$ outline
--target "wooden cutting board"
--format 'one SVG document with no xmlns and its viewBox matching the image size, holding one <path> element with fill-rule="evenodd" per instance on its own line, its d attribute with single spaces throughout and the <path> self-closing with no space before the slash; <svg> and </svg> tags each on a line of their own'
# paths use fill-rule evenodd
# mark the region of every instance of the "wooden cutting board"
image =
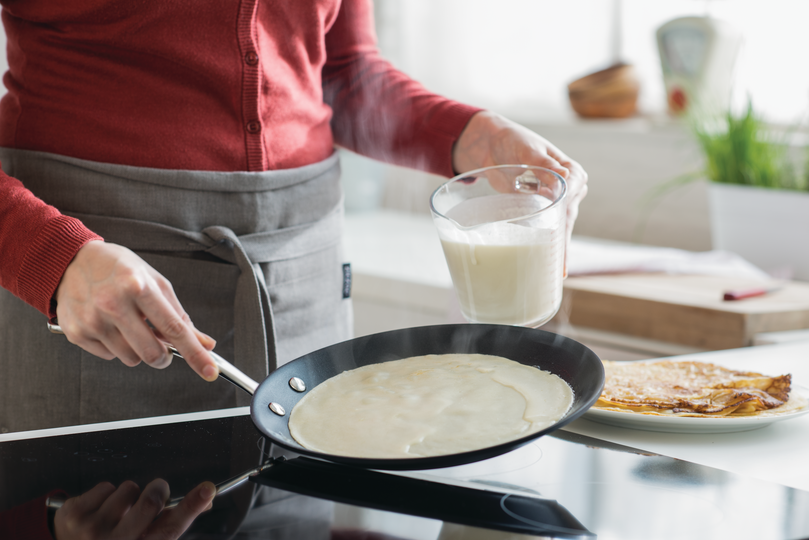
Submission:
<svg viewBox="0 0 809 540">
<path fill-rule="evenodd" d="M 782 288 L 766 295 L 735 301 L 723 301 L 723 292 L 730 290 L 761 287 L 763 282 L 745 279 L 705 276 L 654 274 L 619 274 L 610 275 L 571 277 L 564 280 L 565 296 L 562 309 L 557 318 L 566 316 L 572 325 L 711 350 L 735 348 L 751 345 L 754 336 L 759 333 L 803 329 L 809 328 L 809 282 L 781 282 Z M 777 286 L 777 282 L 763 285 Z"/>
</svg>

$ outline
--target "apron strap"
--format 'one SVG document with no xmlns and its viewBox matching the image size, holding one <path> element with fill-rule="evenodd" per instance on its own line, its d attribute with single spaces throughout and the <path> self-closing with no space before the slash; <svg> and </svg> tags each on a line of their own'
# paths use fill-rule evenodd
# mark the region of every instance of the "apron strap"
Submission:
<svg viewBox="0 0 809 540">
<path fill-rule="evenodd" d="M 234 303 L 234 355 L 238 358 L 248 358 L 263 355 L 263 364 L 268 373 L 277 369 L 274 323 L 270 299 L 263 273 L 258 264 L 251 261 L 239 239 L 231 229 L 219 226 L 205 228 L 202 232 L 217 242 L 214 248 L 206 251 L 214 254 L 222 249 L 216 249 L 224 246 L 235 257 L 235 261 L 241 272 L 237 282 Z"/>
<path fill-rule="evenodd" d="M 261 264 L 296 258 L 330 248 L 339 243 L 342 217 L 342 204 L 338 206 L 319 221 L 281 229 L 238 236 L 229 228 L 221 226 L 207 227 L 200 232 L 188 231 L 153 222 L 106 216 L 64 212 L 66 214 L 81 220 L 87 227 L 102 234 L 106 241 L 126 246 L 134 251 L 191 252 L 204 251 L 238 266 L 240 270 L 234 301 L 234 359 L 262 358 L 267 373 L 277 368 L 276 341 L 270 297 Z"/>
</svg>

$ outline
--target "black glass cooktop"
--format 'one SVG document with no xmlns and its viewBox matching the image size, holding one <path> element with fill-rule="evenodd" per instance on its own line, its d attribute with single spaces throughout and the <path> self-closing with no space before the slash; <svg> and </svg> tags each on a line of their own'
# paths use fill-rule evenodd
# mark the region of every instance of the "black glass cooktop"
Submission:
<svg viewBox="0 0 809 540">
<path fill-rule="evenodd" d="M 396 474 L 349 467 L 298 456 L 267 445 L 246 414 L 234 416 L 60 435 L 0 441 L 0 512 L 60 488 L 75 496 L 105 480 L 117 485 L 129 479 L 143 486 L 157 477 L 168 481 L 173 497 L 181 496 L 205 479 L 220 484 L 264 464 L 269 464 L 260 474 L 216 498 L 213 510 L 201 516 L 188 532 L 186 538 L 232 538 L 238 529 L 273 530 L 267 538 L 382 539 L 444 540 L 467 537 L 501 539 L 506 532 L 530 537 L 630 539 L 638 538 L 789 539 L 809 538 L 809 493 L 661 456 L 651 455 L 561 431 L 493 460 L 448 469 Z M 252 501 L 257 486 L 263 486 L 263 506 L 257 509 Z"/>
</svg>

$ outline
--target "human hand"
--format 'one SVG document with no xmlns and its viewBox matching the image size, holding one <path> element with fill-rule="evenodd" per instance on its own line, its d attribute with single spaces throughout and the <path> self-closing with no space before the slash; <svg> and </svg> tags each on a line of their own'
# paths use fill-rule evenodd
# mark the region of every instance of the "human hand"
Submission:
<svg viewBox="0 0 809 540">
<path fill-rule="evenodd" d="M 110 360 L 116 357 L 127 366 L 133 367 L 142 361 L 154 368 L 163 369 L 171 363 L 172 356 L 161 339 L 171 343 L 180 353 L 195 372 L 209 382 L 218 377 L 218 368 L 208 352 L 214 348 L 215 341 L 195 328 L 176 297 L 170 283 L 135 253 L 119 245 L 93 240 L 82 247 L 68 266 L 56 291 L 57 317 L 68 340 L 100 358 Z"/>
<path fill-rule="evenodd" d="M 104 540 L 149 539 L 172 540 L 178 538 L 202 512 L 211 508 L 212 500 L 216 493 L 216 487 L 210 482 L 204 482 L 189 492 L 175 508 L 164 510 L 164 506 L 169 497 L 169 486 L 163 479 L 155 479 L 142 492 L 134 482 L 126 481 L 117 488 L 108 482 L 103 482 L 80 496 L 68 499 L 56 512 L 54 518 L 54 533 L 56 540 Z"/>
<path fill-rule="evenodd" d="M 567 181 L 567 200 L 566 232 L 568 245 L 578 213 L 579 205 L 586 195 L 588 177 L 581 165 L 571 159 L 548 141 L 534 132 L 499 115 L 483 110 L 473 116 L 459 138 L 453 150 L 453 166 L 456 172 L 461 173 L 490 166 L 510 164 L 522 164 L 542 167 L 555 171 Z"/>
</svg>

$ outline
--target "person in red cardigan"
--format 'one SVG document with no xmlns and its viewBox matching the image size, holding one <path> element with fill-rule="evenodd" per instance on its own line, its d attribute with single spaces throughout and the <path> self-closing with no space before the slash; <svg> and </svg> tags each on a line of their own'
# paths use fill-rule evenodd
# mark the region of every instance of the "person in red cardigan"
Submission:
<svg viewBox="0 0 809 540">
<path fill-rule="evenodd" d="M 495 164 L 520 163 L 543 166 L 558 172 L 569 181 L 568 236 L 587 188 L 587 176 L 581 166 L 541 136 L 497 114 L 437 96 L 387 63 L 377 52 L 371 0 L 309 0 L 292 2 L 214 1 L 194 5 L 183 0 L 166 0 L 145 6 L 125 0 L 28 1 L 0 0 L 7 41 L 9 70 L 2 79 L 8 91 L 0 102 L 0 150 L 8 150 L 1 164 L 6 172 L 24 159 L 42 163 L 54 158 L 149 171 L 190 171 L 256 174 L 305 168 L 329 159 L 336 145 L 382 161 L 448 176 Z M 169 282 L 132 249 L 105 240 L 80 220 L 45 202 L 18 179 L 0 171 L 0 286 L 48 318 L 58 316 L 70 341 L 98 357 L 134 366 L 142 362 L 159 369 L 171 362 L 162 339 L 172 342 L 197 374 L 210 382 L 218 373 L 208 353 L 215 340 L 196 329 Z M 35 379 L 7 377 L 4 366 L 27 360 L 13 355 L 0 361 L 0 395 L 13 386 L 44 393 Z M 20 329 L 11 323 L 0 329 L 0 343 L 16 336 Z M 14 521 L 6 521 L 0 536 L 14 538 Z M 198 515 L 204 501 L 200 500 L 185 516 Z M 62 540 L 59 516 L 57 512 L 56 535 Z"/>
<path fill-rule="evenodd" d="M 304 167 L 327 158 L 337 145 L 379 160 L 448 176 L 495 164 L 522 163 L 548 167 L 569 181 L 568 235 L 587 190 L 587 176 L 582 167 L 541 136 L 499 115 L 437 96 L 393 67 L 378 54 L 370 0 L 318 0 L 276 3 L 215 1 L 189 9 L 186 2 L 171 0 L 141 10 L 129 2 L 106 0 L 15 2 L 3 0 L 3 18 L 8 40 L 9 71 L 3 79 L 9 92 L 0 100 L 0 147 L 144 169 L 260 172 Z M 68 340 L 98 357 L 133 366 L 143 362 L 158 369 L 172 360 L 161 340 L 172 342 L 197 374 L 210 382 L 219 373 L 208 353 L 215 340 L 197 330 L 166 279 L 129 248 L 110 243 L 76 219 L 45 203 L 16 179 L 3 173 L 0 178 L 0 285 L 48 317 L 58 316 Z"/>
</svg>

